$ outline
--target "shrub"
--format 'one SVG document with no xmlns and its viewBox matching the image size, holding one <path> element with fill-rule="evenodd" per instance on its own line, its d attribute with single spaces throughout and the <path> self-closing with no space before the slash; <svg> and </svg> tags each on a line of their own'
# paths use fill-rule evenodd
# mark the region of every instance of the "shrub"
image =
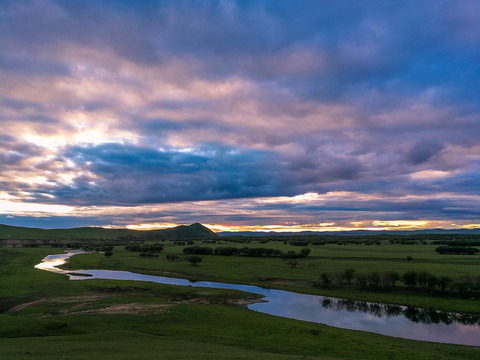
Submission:
<svg viewBox="0 0 480 360">
<path fill-rule="evenodd" d="M 187 261 L 191 263 L 192 265 L 196 265 L 202 261 L 202 259 L 200 257 L 196 256 L 191 256 L 187 258 Z"/>
</svg>

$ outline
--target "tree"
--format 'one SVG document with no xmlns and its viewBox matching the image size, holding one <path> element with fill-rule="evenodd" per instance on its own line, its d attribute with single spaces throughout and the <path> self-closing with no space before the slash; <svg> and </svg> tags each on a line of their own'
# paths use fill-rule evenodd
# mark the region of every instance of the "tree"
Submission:
<svg viewBox="0 0 480 360">
<path fill-rule="evenodd" d="M 326 273 L 322 273 L 320 276 L 321 280 L 323 285 L 327 286 L 331 284 L 332 280 L 330 274 Z"/>
<path fill-rule="evenodd" d="M 168 254 L 167 256 L 166 254 L 167 261 L 171 261 L 172 262 L 176 260 L 177 258 L 178 260 L 178 256 L 173 254 Z"/>
<path fill-rule="evenodd" d="M 339 271 L 332 274 L 332 277 L 336 285 L 343 285 L 345 279 L 344 276 L 344 272 Z"/>
<path fill-rule="evenodd" d="M 300 251 L 298 256 L 302 258 L 304 258 L 308 256 L 310 254 L 311 250 L 312 249 L 310 249 L 306 247 L 304 248 Z"/>
<path fill-rule="evenodd" d="M 412 288 L 416 286 L 418 281 L 418 277 L 416 272 L 414 271 L 408 271 L 402 275 L 402 280 L 407 286 Z"/>
<path fill-rule="evenodd" d="M 294 258 L 289 258 L 285 260 L 287 261 L 286 262 L 288 266 L 292 268 L 296 268 L 297 264 L 297 260 Z"/>
<path fill-rule="evenodd" d="M 354 279 L 355 269 L 351 268 L 348 268 L 344 270 L 343 275 L 344 279 L 346 280 L 348 284 L 351 284 L 352 280 Z"/>
<path fill-rule="evenodd" d="M 395 287 L 395 283 L 399 280 L 400 280 L 400 274 L 397 272 L 393 271 L 389 271 L 382 274 L 382 286 L 385 288 Z"/>
<path fill-rule="evenodd" d="M 444 276 L 440 276 L 437 281 L 437 285 L 442 293 L 445 293 L 448 287 L 452 282 L 453 281 L 450 277 Z"/>
<path fill-rule="evenodd" d="M 434 290 L 438 283 L 438 281 L 437 277 L 433 274 L 429 274 L 427 278 L 427 288 L 430 290 Z"/>
<path fill-rule="evenodd" d="M 369 286 L 373 287 L 374 288 L 378 288 L 380 283 L 381 277 L 380 273 L 378 271 L 374 271 L 367 274 L 367 277 Z"/>
<path fill-rule="evenodd" d="M 192 265 L 196 265 L 202 261 L 202 259 L 200 257 L 196 256 L 191 256 L 187 258 L 187 262 L 188 260 Z"/>
<path fill-rule="evenodd" d="M 356 277 L 356 283 L 359 288 L 364 289 L 367 287 L 368 281 L 368 276 L 365 274 L 358 274 Z"/>
<path fill-rule="evenodd" d="M 283 260 L 291 259 L 295 259 L 299 256 L 294 252 L 296 251 L 291 250 L 290 249 L 287 253 L 283 254 L 282 259 L 283 257 Z"/>
<path fill-rule="evenodd" d="M 427 288 L 429 273 L 425 271 L 421 271 L 417 273 L 417 281 L 418 285 L 422 288 Z"/>
</svg>

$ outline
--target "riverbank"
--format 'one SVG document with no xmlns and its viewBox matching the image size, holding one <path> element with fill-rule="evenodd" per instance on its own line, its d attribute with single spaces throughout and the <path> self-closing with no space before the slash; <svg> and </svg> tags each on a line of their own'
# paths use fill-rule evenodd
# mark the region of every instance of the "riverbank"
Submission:
<svg viewBox="0 0 480 360">
<path fill-rule="evenodd" d="M 480 316 L 470 313 L 446 312 L 430 309 L 397 306 L 389 304 L 373 303 L 305 294 L 242 284 L 234 284 L 222 282 L 200 281 L 193 282 L 186 279 L 142 274 L 119 270 L 97 270 L 83 269 L 82 272 L 91 276 L 91 279 L 104 279 L 145 282 L 207 288 L 237 290 L 265 296 L 261 302 L 248 306 L 249 309 L 271 315 L 324 324 L 344 329 L 359 330 L 390 336 L 410 339 L 476 346 L 480 346 Z M 77 253 L 72 252 L 65 254 L 49 255 L 36 268 L 57 273 L 60 269 L 52 268 L 52 264 L 62 265 Z M 87 280 L 86 276 L 73 276 L 64 269 L 65 274 L 69 275 L 71 280 Z"/>
<path fill-rule="evenodd" d="M 453 274 L 457 276 L 468 274 L 480 274 L 480 257 L 447 257 L 435 254 L 432 246 L 419 245 L 415 246 L 389 245 L 369 247 L 353 245 L 335 246 L 312 246 L 312 256 L 301 260 L 296 268 L 289 268 L 281 259 L 214 256 L 202 256 L 203 260 L 199 266 L 193 266 L 181 257 L 183 247 L 167 244 L 164 253 L 179 256 L 175 262 L 167 261 L 164 255 L 152 259 L 140 258 L 137 254 L 118 247 L 113 257 L 108 259 L 101 253 L 74 256 L 63 268 L 73 270 L 84 268 L 98 269 L 122 270 L 151 275 L 184 278 L 194 281 L 212 281 L 254 285 L 267 288 L 277 289 L 316 295 L 323 295 L 353 300 L 375 302 L 424 308 L 431 308 L 451 312 L 461 312 L 480 313 L 479 299 L 453 297 L 449 296 L 436 296 L 420 291 L 414 291 L 400 284 L 387 291 L 367 291 L 358 289 L 353 286 L 337 287 L 319 287 L 321 273 L 326 271 L 335 272 L 354 267 L 360 271 L 367 269 L 375 269 L 379 271 L 430 271 L 440 275 Z M 412 254 L 414 260 L 410 262 L 406 260 L 406 253 Z M 274 244 L 283 250 L 289 248 L 282 244 Z"/>
<path fill-rule="evenodd" d="M 85 359 L 89 358 L 122 360 L 135 358 L 140 359 L 296 359 L 304 357 L 311 359 L 389 359 L 400 360 L 416 358 L 421 359 L 472 359 L 480 356 L 480 348 L 405 340 L 356 331 L 344 330 L 318 324 L 279 318 L 253 312 L 235 304 L 229 300 L 245 298 L 244 293 L 234 291 L 171 286 L 155 284 L 98 280 L 90 281 L 69 281 L 66 276 L 37 270 L 32 267 L 48 254 L 61 253 L 63 249 L 42 248 L 30 249 L 0 249 L 1 302 L 2 306 L 0 341 L 2 348 L 2 359 Z M 142 304 L 147 310 L 149 306 L 158 306 L 158 311 L 143 313 L 88 313 L 79 311 L 105 309 L 128 304 Z M 69 301 L 53 304 L 39 303 L 11 313 L 4 313 L 14 306 L 41 298 L 61 298 L 69 297 Z"/>
</svg>

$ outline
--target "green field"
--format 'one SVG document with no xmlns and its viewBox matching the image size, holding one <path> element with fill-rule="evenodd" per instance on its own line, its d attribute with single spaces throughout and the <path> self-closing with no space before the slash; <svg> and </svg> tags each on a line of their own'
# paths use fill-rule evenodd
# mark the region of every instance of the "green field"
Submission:
<svg viewBox="0 0 480 360">
<path fill-rule="evenodd" d="M 2 359 L 250 359 L 471 359 L 480 357 L 480 348 L 405 340 L 270 316 L 249 311 L 242 304 L 252 296 L 242 292 L 162 285 L 158 284 L 99 280 L 69 281 L 65 276 L 37 270 L 32 267 L 46 255 L 64 252 L 61 248 L 40 247 L 36 248 L 0 248 L 0 343 Z M 311 246 L 312 252 L 308 258 L 300 261 L 296 268 L 289 268 L 281 259 L 210 256 L 202 256 L 203 261 L 197 266 L 192 266 L 181 253 L 183 246 L 166 243 L 165 250 L 158 258 L 144 259 L 117 246 L 111 259 L 99 254 L 76 255 L 68 265 L 73 268 L 110 268 L 165 275 L 257 284 L 301 290 L 307 292 L 322 293 L 326 290 L 311 285 L 322 271 L 354 267 L 358 271 L 377 269 L 423 269 L 461 276 L 470 272 L 479 273 L 478 256 L 442 256 L 435 253 L 430 245 L 408 246 L 387 244 L 379 246 L 347 245 Z M 459 307 L 479 309 L 479 300 L 446 299 L 404 292 L 396 293 L 357 292 L 346 294 L 351 297 L 396 298 L 401 295 L 399 302 L 429 302 L 445 308 Z M 290 245 L 274 242 L 254 246 L 292 249 Z M 173 262 L 166 262 L 165 254 L 178 254 L 181 258 Z M 339 293 L 348 291 L 339 289 L 328 290 Z M 411 256 L 415 259 L 408 263 L 405 256 Z"/>
<path fill-rule="evenodd" d="M 279 258 L 203 255 L 201 264 L 193 267 L 186 259 L 181 250 L 185 247 L 166 242 L 164 250 L 158 258 L 146 259 L 139 257 L 138 253 L 126 251 L 123 247 L 117 247 L 112 257 L 107 259 L 100 253 L 74 256 L 65 267 L 71 269 L 103 269 L 122 270 L 166 276 L 187 278 L 193 280 L 206 280 L 257 285 L 264 287 L 290 290 L 300 292 L 387 303 L 439 309 L 447 311 L 480 312 L 480 300 L 461 299 L 454 297 L 442 297 L 411 291 L 400 284 L 392 291 L 362 291 L 352 287 L 339 288 L 335 287 L 329 288 L 319 287 L 320 275 L 325 272 L 338 272 L 348 268 L 354 268 L 357 273 L 366 273 L 374 270 L 382 272 L 395 271 L 402 273 L 409 271 L 427 271 L 439 276 L 461 277 L 468 275 L 480 276 L 480 256 L 462 255 L 440 255 L 434 251 L 436 245 L 393 245 L 388 243 L 378 246 L 329 244 L 325 245 L 309 245 L 312 251 L 306 259 L 299 260 L 296 268 L 290 268 Z M 294 250 L 298 252 L 301 248 L 279 242 L 272 241 L 267 244 L 249 243 L 248 247 L 268 247 L 285 251 Z M 201 246 L 246 246 L 226 242 L 218 244 L 206 244 Z M 170 262 L 165 259 L 165 254 L 174 254 L 180 257 L 177 261 Z M 408 256 L 413 257 L 411 261 L 406 260 Z"/>
</svg>

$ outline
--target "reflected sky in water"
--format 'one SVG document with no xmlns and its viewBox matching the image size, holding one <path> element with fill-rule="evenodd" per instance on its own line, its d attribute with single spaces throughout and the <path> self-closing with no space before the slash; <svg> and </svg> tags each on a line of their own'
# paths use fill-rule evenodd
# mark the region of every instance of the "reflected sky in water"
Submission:
<svg viewBox="0 0 480 360">
<path fill-rule="evenodd" d="M 101 279 L 145 281 L 172 285 L 201 287 L 238 290 L 263 295 L 265 302 L 260 302 L 247 306 L 251 310 L 282 317 L 324 324 L 346 329 L 361 330 L 391 336 L 417 340 L 458 344 L 480 346 L 480 324 L 478 316 L 471 314 L 444 313 L 436 311 L 354 301 L 303 294 L 280 290 L 267 289 L 256 286 L 202 281 L 192 282 L 186 279 L 173 278 L 133 273 L 125 271 L 101 270 L 85 270 L 65 271 L 57 268 L 72 256 L 82 252 L 70 252 L 65 254 L 48 255 L 40 264 L 34 266 L 39 269 L 68 275 L 71 280 Z M 78 276 L 79 272 L 88 276 Z"/>
<path fill-rule="evenodd" d="M 77 251 L 71 251 L 67 253 L 63 254 L 59 254 L 49 255 L 42 260 L 42 262 L 34 266 L 37 269 L 44 270 L 57 273 L 63 274 L 67 274 L 68 271 L 60 269 L 57 267 L 63 264 L 72 256 L 78 254 L 84 253 L 84 251 L 79 250 Z"/>
</svg>

